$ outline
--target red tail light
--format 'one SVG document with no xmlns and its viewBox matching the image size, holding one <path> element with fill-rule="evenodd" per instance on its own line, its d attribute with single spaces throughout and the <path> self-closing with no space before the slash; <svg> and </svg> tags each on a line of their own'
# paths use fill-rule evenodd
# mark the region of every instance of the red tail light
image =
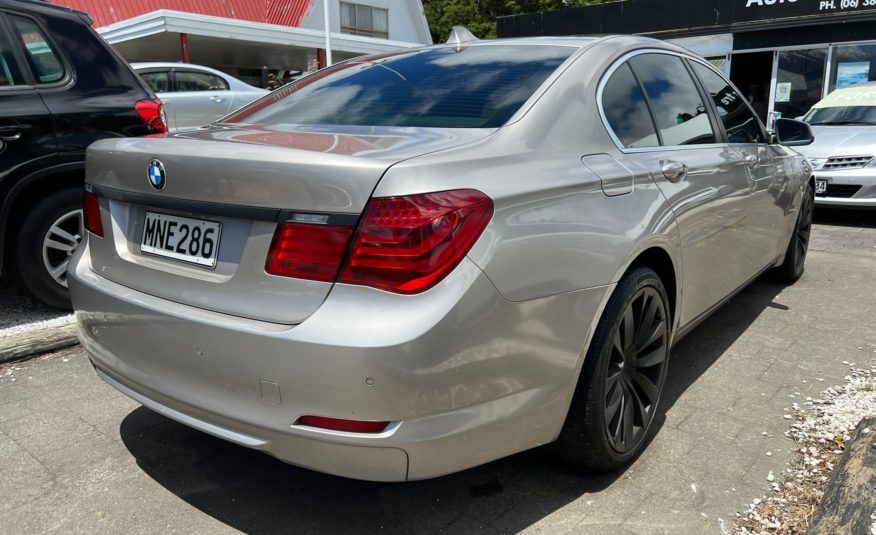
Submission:
<svg viewBox="0 0 876 535">
<path fill-rule="evenodd" d="M 159 132 L 166 132 L 167 130 L 165 113 L 163 103 L 158 99 L 143 99 L 135 103 L 135 110 L 143 121 L 151 128 Z"/>
<path fill-rule="evenodd" d="M 296 422 L 297 425 L 301 425 L 339 431 L 366 433 L 378 433 L 384 431 L 391 422 L 385 421 L 366 421 L 350 420 L 313 416 L 302 416 Z"/>
<path fill-rule="evenodd" d="M 353 231 L 351 227 L 327 226 L 308 224 L 287 223 L 278 225 L 274 235 L 265 269 L 268 274 L 328 282 L 335 281 Z"/>
<path fill-rule="evenodd" d="M 356 236 L 339 282 L 371 286 L 396 293 L 411 294 L 422 292 L 436 285 L 456 267 L 480 236 L 494 214 L 492 200 L 477 190 L 456 190 L 401 197 L 375 198 L 370 201 L 360 222 Z"/>
<path fill-rule="evenodd" d="M 481 192 L 473 190 L 456 190 L 401 197 L 374 198 L 368 204 L 358 226 L 353 243 L 349 245 L 353 230 L 347 227 L 289 223 L 279 225 L 275 233 L 266 265 L 266 271 L 270 274 L 328 282 L 340 282 L 374 287 L 396 293 L 413 294 L 425 291 L 439 283 L 455 268 L 480 236 L 493 214 L 493 201 Z M 346 253 L 347 261 L 341 266 Z"/>
<path fill-rule="evenodd" d="M 99 200 L 97 196 L 89 192 L 85 192 L 84 197 L 84 210 L 84 227 L 90 232 L 100 237 L 104 236 L 99 204 Z"/>
</svg>

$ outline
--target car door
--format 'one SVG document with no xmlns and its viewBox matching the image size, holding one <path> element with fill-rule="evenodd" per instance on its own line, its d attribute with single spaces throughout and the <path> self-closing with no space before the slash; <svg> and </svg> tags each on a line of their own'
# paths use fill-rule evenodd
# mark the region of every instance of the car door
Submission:
<svg viewBox="0 0 876 535">
<path fill-rule="evenodd" d="M 225 115 L 230 111 L 233 98 L 228 82 L 221 77 L 212 73 L 181 68 L 173 70 L 173 91 L 170 97 L 173 103 L 176 127 L 180 129 L 196 127 L 211 123 Z"/>
<path fill-rule="evenodd" d="M 0 12 L 0 194 L 7 195 L 14 185 L 13 181 L 34 171 L 55 163 L 58 158 L 58 154 L 52 117 L 41 97 L 34 87 L 35 81 L 23 55 L 15 42 L 9 39 L 11 33 L 8 19 Z"/>
<path fill-rule="evenodd" d="M 693 321 L 743 284 L 751 277 L 755 262 L 744 247 L 750 209 L 751 193 L 746 175 L 740 170 L 741 154 L 733 150 L 725 143 L 720 129 L 681 56 L 675 54 L 645 51 L 635 53 L 613 73 L 602 93 L 603 105 L 607 118 L 627 157 L 649 171 L 674 212 L 682 246 L 682 300 L 680 327 Z M 613 114 L 610 109 L 625 106 L 630 94 L 642 93 L 646 114 L 630 115 L 623 112 Z M 640 130 L 624 139 L 616 133 L 620 130 Z M 650 123 L 643 131 L 642 122 Z"/>
<path fill-rule="evenodd" d="M 746 247 L 762 268 L 774 262 L 787 245 L 788 229 L 794 214 L 786 210 L 790 175 L 784 171 L 782 160 L 785 150 L 777 151 L 767 143 L 768 137 L 761 123 L 748 103 L 729 81 L 711 67 L 696 60 L 690 60 L 691 67 L 711 99 L 727 138 L 728 145 L 741 155 L 740 170 L 747 176 L 752 196 L 752 203 Z"/>
</svg>

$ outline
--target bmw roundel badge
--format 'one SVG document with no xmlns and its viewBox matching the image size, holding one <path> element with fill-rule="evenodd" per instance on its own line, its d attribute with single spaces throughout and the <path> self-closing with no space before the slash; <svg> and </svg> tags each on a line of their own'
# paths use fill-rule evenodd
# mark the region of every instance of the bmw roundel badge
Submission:
<svg viewBox="0 0 876 535">
<path fill-rule="evenodd" d="M 149 163 L 147 171 L 147 178 L 150 184 L 154 189 L 159 191 L 163 190 L 166 184 L 166 174 L 164 166 L 162 162 L 156 159 L 152 159 Z"/>
</svg>

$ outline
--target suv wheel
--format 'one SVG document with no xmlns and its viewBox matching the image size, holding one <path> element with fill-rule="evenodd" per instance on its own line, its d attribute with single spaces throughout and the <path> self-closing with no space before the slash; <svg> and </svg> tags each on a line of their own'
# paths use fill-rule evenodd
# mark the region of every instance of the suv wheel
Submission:
<svg viewBox="0 0 876 535">
<path fill-rule="evenodd" d="M 82 208 L 82 189 L 72 188 L 54 194 L 37 203 L 26 215 L 20 228 L 16 241 L 15 260 L 19 279 L 24 287 L 39 300 L 52 307 L 63 309 L 71 309 L 67 285 L 67 267 L 70 259 L 78 247 L 84 235 Z"/>
</svg>

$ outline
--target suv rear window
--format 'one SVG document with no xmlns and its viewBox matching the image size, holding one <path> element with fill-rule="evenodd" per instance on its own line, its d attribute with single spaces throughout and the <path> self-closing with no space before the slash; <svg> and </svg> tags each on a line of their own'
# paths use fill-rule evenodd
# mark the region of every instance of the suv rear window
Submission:
<svg viewBox="0 0 876 535">
<path fill-rule="evenodd" d="M 60 81 L 64 76 L 64 71 L 61 61 L 38 26 L 31 20 L 16 16 L 10 16 L 15 29 L 21 38 L 25 48 L 28 62 L 38 83 L 50 83 Z"/>
<path fill-rule="evenodd" d="M 541 45 L 514 46 L 510 45 L 479 45 L 459 49 L 447 47 L 402 52 L 354 60 L 337 65 L 279 91 L 230 117 L 226 122 L 236 123 L 243 122 L 269 125 L 294 124 L 487 128 L 498 127 L 506 123 L 543 82 L 576 50 L 572 47 Z"/>
</svg>

